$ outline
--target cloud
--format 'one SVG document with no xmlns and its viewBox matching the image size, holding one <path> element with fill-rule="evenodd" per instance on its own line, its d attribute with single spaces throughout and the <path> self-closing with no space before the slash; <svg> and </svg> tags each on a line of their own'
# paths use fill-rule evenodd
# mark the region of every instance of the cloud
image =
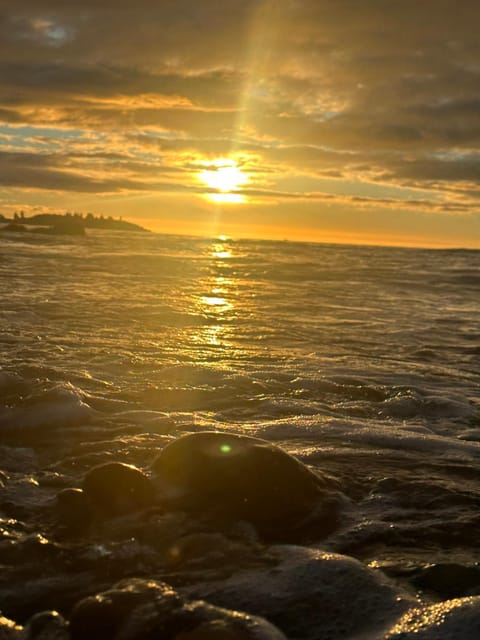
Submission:
<svg viewBox="0 0 480 640">
<path fill-rule="evenodd" d="M 480 142 L 480 4 L 475 0 L 379 2 L 375 0 L 294 0 L 288 3 L 271 0 L 164 0 L 158 4 L 147 0 L 85 0 L 78 4 L 55 0 L 5 0 L 0 13 L 0 121 L 18 133 L 2 146 L 0 182 L 6 186 L 100 193 L 151 190 L 156 183 L 159 191 L 197 193 L 193 164 L 212 157 L 236 154 L 252 177 L 248 195 L 264 200 L 309 198 L 322 191 L 325 179 L 339 203 L 350 188 L 351 206 L 375 203 L 379 186 L 397 194 L 385 206 L 429 208 L 433 210 L 474 212 L 478 202 Z M 282 188 L 285 175 L 298 185 L 317 179 L 314 189 Z M 27 145 L 31 156 L 11 154 L 17 143 L 19 153 Z M 29 128 L 21 141 L 20 125 Z M 73 130 L 82 132 L 80 137 L 68 136 Z M 370 184 L 371 198 L 363 193 Z"/>
</svg>

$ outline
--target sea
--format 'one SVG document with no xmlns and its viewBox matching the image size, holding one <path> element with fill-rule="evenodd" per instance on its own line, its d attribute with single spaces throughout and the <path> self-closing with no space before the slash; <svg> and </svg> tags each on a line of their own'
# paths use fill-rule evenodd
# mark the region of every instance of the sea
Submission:
<svg viewBox="0 0 480 640">
<path fill-rule="evenodd" d="M 422 249 L 212 238 L 90 230 L 85 237 L 3 233 L 0 240 L 0 612 L 21 626 L 38 611 L 59 610 L 67 619 L 74 603 L 129 576 L 163 580 L 183 591 L 227 607 L 265 616 L 290 639 L 478 638 L 480 624 L 480 251 L 460 249 Z M 134 465 L 147 474 L 157 453 L 179 436 L 201 431 L 229 432 L 268 440 L 334 481 L 343 502 L 337 527 L 326 536 L 304 535 L 298 539 L 263 542 L 249 523 L 239 523 L 234 532 L 192 523 L 187 514 L 161 514 L 141 527 L 135 516 L 104 521 L 91 531 L 68 537 L 55 527 L 55 498 L 62 489 L 81 486 L 83 476 L 94 466 L 114 460 Z M 164 550 L 188 538 L 183 559 Z"/>
</svg>

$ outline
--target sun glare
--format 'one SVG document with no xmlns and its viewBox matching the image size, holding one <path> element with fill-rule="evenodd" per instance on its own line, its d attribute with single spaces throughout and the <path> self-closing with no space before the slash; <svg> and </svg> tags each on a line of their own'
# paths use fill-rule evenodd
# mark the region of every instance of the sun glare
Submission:
<svg viewBox="0 0 480 640">
<path fill-rule="evenodd" d="M 241 203 L 246 201 L 245 195 L 236 192 L 239 187 L 247 182 L 248 178 L 242 171 L 234 160 L 220 158 L 208 164 L 208 168 L 200 172 L 198 175 L 199 180 L 209 188 L 216 191 L 207 195 L 209 199 L 219 203 Z"/>
</svg>

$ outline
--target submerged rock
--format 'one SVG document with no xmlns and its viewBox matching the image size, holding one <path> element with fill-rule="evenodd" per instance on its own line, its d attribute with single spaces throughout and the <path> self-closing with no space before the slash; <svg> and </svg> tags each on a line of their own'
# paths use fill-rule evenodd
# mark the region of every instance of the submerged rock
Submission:
<svg viewBox="0 0 480 640">
<path fill-rule="evenodd" d="M 67 621 L 56 611 L 44 611 L 34 615 L 28 622 L 25 628 L 25 640 L 70 640 Z"/>
<path fill-rule="evenodd" d="M 73 609 L 70 624 L 70 640 L 156 640 L 161 638 L 167 640 L 285 640 L 285 636 L 276 628 L 265 620 L 258 617 L 213 606 L 201 601 L 189 602 L 184 600 L 170 586 L 163 583 L 134 579 L 121 582 L 110 590 L 81 600 Z"/>
<path fill-rule="evenodd" d="M 0 640 L 23 640 L 23 627 L 19 626 L 13 621 L 0 615 Z"/>
<path fill-rule="evenodd" d="M 109 462 L 93 468 L 86 475 L 83 482 L 83 489 L 93 506 L 104 515 L 118 515 L 142 509 L 151 505 L 154 498 L 154 488 L 148 477 L 140 470 L 134 466 L 118 462 Z"/>
<path fill-rule="evenodd" d="M 336 505 L 325 479 L 311 471 L 307 466 L 278 447 L 266 441 L 250 437 L 214 432 L 201 432 L 182 437 L 167 445 L 153 462 L 152 469 L 166 495 L 174 499 L 181 508 L 197 510 L 216 508 L 233 517 L 250 521 L 262 532 L 271 533 L 298 526 L 315 511 L 320 511 L 325 533 L 335 526 Z"/>
</svg>

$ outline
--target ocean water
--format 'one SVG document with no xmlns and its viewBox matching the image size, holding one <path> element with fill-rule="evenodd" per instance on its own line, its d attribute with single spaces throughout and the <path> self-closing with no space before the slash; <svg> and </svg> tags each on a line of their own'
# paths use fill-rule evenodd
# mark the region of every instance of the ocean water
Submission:
<svg viewBox="0 0 480 640">
<path fill-rule="evenodd" d="M 1 474 L 0 523 L 0 611 L 21 623 L 41 609 L 59 609 L 67 618 L 73 602 L 126 576 L 155 577 L 227 606 L 255 606 L 232 595 L 230 601 L 222 596 L 246 572 L 254 572 L 247 584 L 262 583 L 261 560 L 273 552 L 289 567 L 308 557 L 314 569 L 298 583 L 269 584 L 270 600 L 258 611 L 280 626 L 288 638 L 361 638 L 403 637 L 410 638 L 411 627 L 398 627 L 399 615 L 417 608 L 448 607 L 435 620 L 455 615 L 456 631 L 434 631 L 427 613 L 422 638 L 473 638 L 480 625 L 480 565 L 480 251 L 432 250 L 185 237 L 98 231 L 81 238 L 3 234 L 0 246 L 0 466 Z M 108 522 L 72 540 L 55 534 L 54 499 L 60 489 L 80 486 L 84 474 L 95 465 L 112 460 L 134 464 L 147 473 L 158 451 L 178 436 L 207 429 L 256 436 L 276 444 L 334 480 L 343 502 L 336 530 L 317 540 L 314 532 L 276 546 L 236 534 L 221 533 L 226 550 L 222 557 L 216 531 L 195 528 L 185 515 L 164 514 L 155 524 L 156 542 L 139 534 L 131 520 Z M 372 577 L 370 618 L 385 626 L 343 629 L 338 620 L 317 619 L 306 627 L 294 613 L 300 593 L 308 600 L 312 585 L 328 564 L 327 557 L 340 569 L 328 577 L 331 597 L 351 607 L 352 596 L 340 578 L 342 562 Z M 166 562 L 165 550 L 173 540 L 202 533 L 200 549 L 174 564 Z M 375 589 L 386 580 L 399 592 L 392 601 L 381 602 Z M 208 540 L 216 540 L 217 559 L 212 561 Z M 409 604 L 399 611 L 391 603 L 402 599 Z M 290 602 L 288 620 L 277 613 Z"/>
</svg>

